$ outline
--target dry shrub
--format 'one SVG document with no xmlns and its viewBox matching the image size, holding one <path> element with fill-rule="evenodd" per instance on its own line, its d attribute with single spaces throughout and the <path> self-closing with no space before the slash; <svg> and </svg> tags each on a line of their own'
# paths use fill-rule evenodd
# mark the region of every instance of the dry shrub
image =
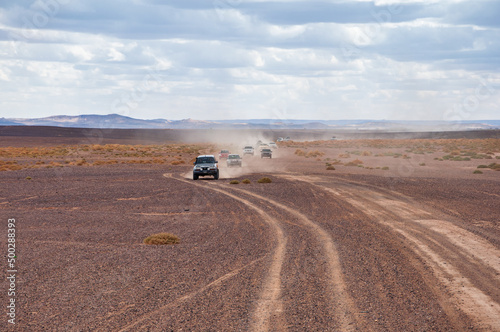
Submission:
<svg viewBox="0 0 500 332">
<path fill-rule="evenodd" d="M 241 183 L 237 180 L 232 180 L 228 183 L 233 184 L 238 184 Z"/>
<path fill-rule="evenodd" d="M 169 164 L 174 165 L 185 164 L 185 161 L 183 160 L 175 160 L 173 161 Z"/>
<path fill-rule="evenodd" d="M 329 166 L 325 169 L 328 170 L 335 170 L 335 167 L 333 166 Z"/>
<path fill-rule="evenodd" d="M 244 179 L 242 182 L 242 183 L 247 184 L 251 183 L 252 182 L 248 179 Z"/>
<path fill-rule="evenodd" d="M 372 156 L 372 152 L 368 151 L 364 151 L 360 154 L 363 156 Z"/>
<path fill-rule="evenodd" d="M 483 172 L 479 170 L 476 170 L 472 173 L 475 174 L 483 174 Z"/>
<path fill-rule="evenodd" d="M 344 153 L 346 154 L 339 154 L 339 156 L 337 157 L 342 158 L 350 158 L 350 154 L 348 153 Z"/>
<path fill-rule="evenodd" d="M 273 181 L 268 177 L 264 177 L 260 179 L 256 182 L 261 183 L 270 183 Z"/>
<path fill-rule="evenodd" d="M 364 163 L 362 162 L 364 161 L 358 160 L 360 159 L 356 159 L 354 160 L 349 162 L 344 165 L 347 166 L 358 166 Z"/>
<path fill-rule="evenodd" d="M 158 233 L 147 237 L 143 242 L 144 244 L 153 245 L 161 245 L 176 244 L 180 243 L 180 239 L 176 236 L 172 234 L 168 233 Z"/>
<path fill-rule="evenodd" d="M 320 157 L 324 155 L 326 153 L 322 152 L 318 151 L 319 150 L 315 150 L 313 151 L 309 151 L 306 155 L 307 158 L 312 157 Z"/>
<path fill-rule="evenodd" d="M 299 156 L 304 156 L 306 155 L 304 151 L 300 149 L 296 149 L 295 154 Z"/>
</svg>

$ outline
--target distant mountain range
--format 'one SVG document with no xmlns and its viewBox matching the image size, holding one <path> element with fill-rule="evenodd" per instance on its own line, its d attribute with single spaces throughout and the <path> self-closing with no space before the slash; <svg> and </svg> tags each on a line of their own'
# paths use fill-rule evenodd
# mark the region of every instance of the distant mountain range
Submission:
<svg viewBox="0 0 500 332">
<path fill-rule="evenodd" d="M 150 120 L 137 119 L 116 114 L 102 115 L 85 115 L 71 116 L 63 115 L 29 119 L 23 118 L 0 118 L 0 126 L 49 126 L 79 128 L 140 129 L 318 129 L 388 131 L 450 131 L 500 129 L 500 120 L 462 121 L 447 122 L 443 121 L 404 121 L 382 120 L 293 120 L 285 119 L 281 120 L 271 119 L 231 120 L 215 120 L 205 121 L 189 119 L 179 120 L 154 119 Z"/>
</svg>

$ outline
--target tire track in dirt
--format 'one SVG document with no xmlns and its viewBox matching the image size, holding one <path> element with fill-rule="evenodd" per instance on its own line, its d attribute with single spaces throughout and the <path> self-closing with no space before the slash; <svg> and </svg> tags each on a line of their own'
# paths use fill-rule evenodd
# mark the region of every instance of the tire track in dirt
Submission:
<svg viewBox="0 0 500 332">
<path fill-rule="evenodd" d="M 456 319 L 457 315 L 454 307 L 458 308 L 473 320 L 479 329 L 500 331 L 500 250 L 486 240 L 444 219 L 449 219 L 441 213 L 408 201 L 408 197 L 386 190 L 376 190 L 361 184 L 316 177 L 300 176 L 292 176 L 297 180 L 305 181 L 333 194 L 336 198 L 346 201 L 381 224 L 391 229 L 406 238 L 413 252 L 423 259 L 426 264 L 431 267 L 434 277 L 444 286 L 450 295 L 442 294 L 436 294 L 440 300 L 441 306 L 457 325 L 457 329 L 465 329 Z M 443 220 L 436 220 L 435 215 L 441 215 Z M 438 288 L 430 286 L 435 293 Z M 429 279 L 428 284 L 433 282 Z"/>
<path fill-rule="evenodd" d="M 352 331 L 356 329 L 356 326 L 362 326 L 366 324 L 360 324 L 360 319 L 353 314 L 359 311 L 354 303 L 347 290 L 337 249 L 332 237 L 319 225 L 300 212 L 276 201 L 271 199 L 249 191 L 232 187 L 230 188 L 226 185 L 218 184 L 218 186 L 244 194 L 253 197 L 270 204 L 282 210 L 295 217 L 301 225 L 305 226 L 313 235 L 322 248 L 323 254 L 327 265 L 328 277 L 329 299 L 333 313 L 339 323 L 341 331 Z"/>
<path fill-rule="evenodd" d="M 281 272 L 285 256 L 287 239 L 281 226 L 279 221 L 275 219 L 254 204 L 247 200 L 232 194 L 225 190 L 211 186 L 207 186 L 182 178 L 173 177 L 171 174 L 164 174 L 164 176 L 193 185 L 209 189 L 218 192 L 242 203 L 254 210 L 269 224 L 276 239 L 276 246 L 273 251 L 271 261 L 267 275 L 264 281 L 262 291 L 260 292 L 256 307 L 251 318 L 251 325 L 250 330 L 257 331 L 268 331 L 274 322 L 273 328 L 277 330 L 285 330 L 285 326 L 282 318 L 283 306 L 280 296 L 281 292 Z"/>
</svg>

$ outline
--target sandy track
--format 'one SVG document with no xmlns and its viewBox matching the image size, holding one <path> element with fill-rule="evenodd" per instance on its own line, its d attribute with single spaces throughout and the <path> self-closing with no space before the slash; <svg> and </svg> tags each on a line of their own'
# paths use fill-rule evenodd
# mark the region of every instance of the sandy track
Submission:
<svg viewBox="0 0 500 332">
<path fill-rule="evenodd" d="M 465 328 L 456 317 L 455 307 L 466 313 L 480 330 L 491 331 L 500 331 L 500 250 L 487 240 L 464 229 L 451 222 L 453 218 L 411 201 L 406 196 L 386 190 L 376 190 L 370 187 L 350 182 L 333 181 L 318 177 L 294 176 L 295 179 L 311 183 L 333 194 L 336 199 L 345 200 L 383 225 L 402 235 L 415 253 L 431 268 L 434 276 L 452 297 L 450 298 L 445 294 L 436 294 L 441 301 L 441 306 L 450 317 L 455 317 L 454 322 L 456 328 L 460 330 Z M 433 217 L 437 215 L 442 216 L 438 221 Z M 435 292 L 440 291 L 433 286 Z M 427 280 L 430 285 L 433 280 Z"/>
<path fill-rule="evenodd" d="M 281 280 L 290 277 L 282 274 L 282 267 L 285 259 L 293 261 L 298 254 L 285 245 L 289 236 L 284 234 L 282 223 L 291 216 L 299 226 L 308 230 L 311 234 L 322 253 L 322 259 L 327 266 L 326 275 L 321 279 L 326 279 L 326 296 L 328 303 L 324 304 L 330 309 L 328 314 L 333 320 L 338 329 L 345 331 L 351 331 L 364 324 L 360 323 L 361 319 L 353 314 L 360 311 L 355 305 L 347 290 L 336 246 L 330 235 L 317 223 L 310 219 L 305 215 L 292 208 L 267 197 L 215 181 L 194 182 L 180 177 L 172 177 L 181 181 L 213 190 L 239 201 L 256 211 L 272 227 L 271 231 L 276 239 L 276 244 L 262 290 L 258 297 L 257 305 L 252 315 L 250 330 L 254 331 L 285 330 L 287 325 L 282 314 L 283 306 L 280 297 L 282 291 Z M 272 206 L 274 212 L 278 214 L 279 218 L 274 218 L 259 207 L 267 204 Z M 173 176 L 169 174 L 163 176 L 171 177 Z M 298 269 L 304 269 L 300 265 Z"/>
<path fill-rule="evenodd" d="M 240 189 L 230 188 L 241 194 L 248 195 L 269 203 L 282 210 L 292 215 L 311 232 L 316 240 L 321 246 L 325 261 L 328 266 L 328 273 L 329 299 L 333 315 L 339 323 L 339 328 L 343 331 L 348 331 L 356 329 L 355 319 L 353 313 L 359 311 L 355 306 L 353 301 L 347 291 L 337 251 L 336 246 L 331 237 L 322 227 L 298 211 L 271 199 L 245 190 Z M 220 187 L 229 188 L 226 184 Z"/>
<path fill-rule="evenodd" d="M 263 210 L 247 200 L 230 193 L 226 190 L 212 186 L 208 186 L 210 189 L 225 195 L 244 204 L 257 212 L 268 224 L 271 228 L 271 232 L 275 238 L 276 245 L 271 255 L 271 259 L 268 268 L 268 273 L 266 277 L 255 308 L 252 314 L 250 330 L 255 331 L 268 331 L 272 325 L 274 330 L 285 330 L 281 316 L 282 308 L 282 304 L 280 299 L 281 287 L 281 273 L 286 247 L 287 239 L 280 225 L 279 221 L 272 217 Z M 208 187 L 198 182 L 188 181 L 181 177 L 171 177 L 192 185 Z M 170 177 L 172 174 L 164 174 L 164 176 Z"/>
</svg>

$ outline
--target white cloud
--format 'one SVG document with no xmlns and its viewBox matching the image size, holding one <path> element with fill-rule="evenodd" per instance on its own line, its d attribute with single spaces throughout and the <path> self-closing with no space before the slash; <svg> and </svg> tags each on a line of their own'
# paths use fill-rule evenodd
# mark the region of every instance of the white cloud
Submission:
<svg viewBox="0 0 500 332">
<path fill-rule="evenodd" d="M 43 25 L 28 30 L 27 25 L 40 8 L 23 7 L 22 3 L 0 5 L 0 116 L 8 116 L 15 109 L 20 116 L 36 117 L 60 113 L 111 113 L 115 101 L 146 91 L 129 109 L 120 109 L 132 116 L 147 118 L 195 118 L 206 119 L 262 117 L 321 118 L 413 118 L 424 115 L 438 117 L 450 106 L 474 92 L 480 78 L 491 73 L 490 82 L 500 81 L 498 58 L 500 50 L 500 31 L 487 13 L 491 2 L 417 0 L 406 2 L 389 0 L 371 1 L 322 1 L 311 7 L 308 2 L 283 0 L 270 2 L 257 0 L 227 2 L 227 6 L 217 7 L 211 2 L 118 1 L 76 0 L 59 7 Z M 500 94 L 496 92 L 483 101 L 471 116 L 479 118 L 496 114 Z M 391 13 L 390 5 L 400 5 L 400 11 Z M 482 12 L 489 19 L 481 21 Z"/>
</svg>

